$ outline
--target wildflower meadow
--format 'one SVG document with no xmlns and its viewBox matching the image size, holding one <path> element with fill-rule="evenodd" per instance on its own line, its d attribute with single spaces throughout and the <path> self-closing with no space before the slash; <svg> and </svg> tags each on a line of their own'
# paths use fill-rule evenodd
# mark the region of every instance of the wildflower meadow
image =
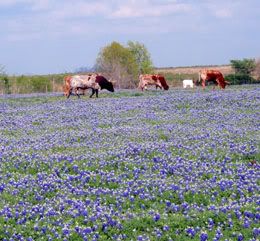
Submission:
<svg viewBox="0 0 260 241">
<path fill-rule="evenodd" d="M 139 91 L 100 92 L 100 98 L 89 99 L 88 96 L 66 98 L 60 94 L 13 95 L 0 97 L 0 240 L 22 240 L 26 241 L 39 240 L 140 240 L 198 240 L 202 241 L 209 240 L 259 240 L 260 236 L 259 222 L 260 216 L 259 206 L 260 202 L 259 187 L 260 167 L 259 163 L 260 125 L 260 85 L 229 87 L 225 90 L 180 89 Z"/>
</svg>

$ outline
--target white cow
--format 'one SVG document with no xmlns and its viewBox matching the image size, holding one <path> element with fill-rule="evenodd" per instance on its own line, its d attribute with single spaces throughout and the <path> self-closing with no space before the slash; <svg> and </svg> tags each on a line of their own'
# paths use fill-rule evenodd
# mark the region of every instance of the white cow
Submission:
<svg viewBox="0 0 260 241">
<path fill-rule="evenodd" d="M 183 79 L 183 88 L 186 88 L 188 86 L 191 88 L 195 87 L 194 86 L 193 80 L 189 79 L 185 79 L 184 81 Z"/>
</svg>

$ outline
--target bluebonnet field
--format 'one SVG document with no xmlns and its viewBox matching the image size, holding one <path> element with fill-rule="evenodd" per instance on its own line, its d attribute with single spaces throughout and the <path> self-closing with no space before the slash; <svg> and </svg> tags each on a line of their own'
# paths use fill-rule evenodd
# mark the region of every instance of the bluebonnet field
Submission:
<svg viewBox="0 0 260 241">
<path fill-rule="evenodd" d="M 102 92 L 99 99 L 80 98 L 72 97 L 68 100 L 58 95 L 13 96 L 0 98 L 0 240 L 7 240 L 247 240 L 258 240 L 260 236 L 259 219 L 259 168 L 260 90 L 259 86 L 243 86 L 238 88 L 228 87 L 225 91 L 193 90 L 148 91 L 143 93 L 135 91 L 121 91 L 113 94 Z"/>
</svg>

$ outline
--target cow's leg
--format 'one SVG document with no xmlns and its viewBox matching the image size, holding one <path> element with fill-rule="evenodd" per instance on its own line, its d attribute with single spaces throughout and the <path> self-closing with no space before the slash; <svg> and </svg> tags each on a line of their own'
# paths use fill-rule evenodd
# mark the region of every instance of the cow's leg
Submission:
<svg viewBox="0 0 260 241">
<path fill-rule="evenodd" d="M 158 88 L 162 89 L 162 86 L 156 84 L 156 90 Z"/>
<path fill-rule="evenodd" d="M 213 89 L 214 91 L 216 86 L 220 88 L 221 88 L 220 81 L 217 77 L 216 81 L 216 85 L 213 86 Z"/>
<path fill-rule="evenodd" d="M 202 88 L 205 89 L 205 84 L 206 80 L 203 80 L 202 78 Z"/>
<path fill-rule="evenodd" d="M 91 99 L 92 97 L 95 93 L 95 90 L 92 88 L 91 87 L 92 92 L 90 96 Z"/>
<path fill-rule="evenodd" d="M 98 97 L 98 89 L 95 90 L 96 96 L 97 99 Z"/>
<path fill-rule="evenodd" d="M 67 95 L 67 100 L 69 98 L 72 92 L 72 89 L 70 88 Z"/>
<path fill-rule="evenodd" d="M 75 89 L 76 93 L 77 97 L 78 95 L 78 100 L 80 97 L 79 92 L 79 88 L 77 88 Z"/>
</svg>

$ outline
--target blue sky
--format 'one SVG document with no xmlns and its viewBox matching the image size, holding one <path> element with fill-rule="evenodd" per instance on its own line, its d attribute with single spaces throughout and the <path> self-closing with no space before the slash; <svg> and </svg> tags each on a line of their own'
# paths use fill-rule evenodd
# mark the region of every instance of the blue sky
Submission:
<svg viewBox="0 0 260 241">
<path fill-rule="evenodd" d="M 0 65 L 4 65 L 7 74 L 45 74 L 69 72 L 83 66 L 92 67 L 101 48 L 115 41 L 119 42 L 124 45 L 130 40 L 143 43 L 150 52 L 155 67 L 168 67 L 198 65 L 228 64 L 231 59 L 260 58 L 260 0 L 254 0 L 123 0 L 0 0 Z"/>
</svg>

